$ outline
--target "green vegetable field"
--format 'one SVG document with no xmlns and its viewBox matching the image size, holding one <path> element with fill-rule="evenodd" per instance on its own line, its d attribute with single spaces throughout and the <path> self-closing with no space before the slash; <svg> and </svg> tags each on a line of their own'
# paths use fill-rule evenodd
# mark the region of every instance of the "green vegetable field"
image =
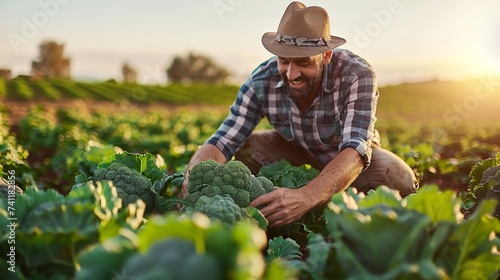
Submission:
<svg viewBox="0 0 500 280">
<path fill-rule="evenodd" d="M 405 198 L 383 186 L 366 194 L 358 193 L 351 189 L 332 197 L 329 203 L 313 210 L 296 223 L 278 228 L 271 228 L 258 209 L 247 206 L 250 200 L 271 190 L 273 185 L 294 188 L 301 187 L 319 172 L 308 165 L 293 166 L 283 161 L 264 166 L 255 177 L 239 161 L 223 165 L 207 162 L 192 169 L 193 177 L 188 186 L 192 193 L 186 200 L 178 198 L 187 163 L 199 145 L 218 128 L 236 94 L 238 86 L 121 84 L 116 82 L 74 82 L 66 80 L 33 80 L 20 77 L 8 81 L 0 80 L 0 188 L 0 279 L 338 279 L 500 279 L 500 105 L 500 83 L 494 77 L 454 82 L 435 81 L 380 87 L 377 127 L 382 137 L 382 145 L 400 156 L 412 167 L 420 182 L 420 191 Z M 257 129 L 266 129 L 270 126 L 264 121 Z"/>
</svg>

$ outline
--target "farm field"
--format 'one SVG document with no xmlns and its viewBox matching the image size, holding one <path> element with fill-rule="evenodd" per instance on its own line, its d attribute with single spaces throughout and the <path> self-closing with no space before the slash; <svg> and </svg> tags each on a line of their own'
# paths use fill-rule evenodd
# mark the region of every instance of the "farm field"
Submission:
<svg viewBox="0 0 500 280">
<path fill-rule="evenodd" d="M 245 207 L 241 219 L 231 222 L 209 215 L 194 215 L 176 208 L 177 196 L 187 162 L 198 146 L 215 131 L 224 118 L 237 90 L 236 86 L 179 85 L 161 86 L 131 85 L 109 82 L 92 84 L 63 81 L 32 81 L 20 79 L 0 82 L 0 95 L 3 99 L 0 116 L 0 176 L 17 184 L 24 194 L 7 195 L 1 200 L 0 219 L 6 226 L 12 217 L 17 218 L 15 231 L 2 224 L 0 242 L 2 279 L 15 274 L 20 279 L 87 279 L 155 279 L 155 273 L 174 279 L 189 279 L 189 265 L 179 259 L 170 264 L 185 269 L 174 273 L 159 269 L 155 254 L 169 248 L 183 248 L 208 279 L 498 279 L 500 270 L 499 240 L 500 226 L 500 210 L 492 194 L 500 188 L 500 173 L 489 183 L 483 173 L 500 164 L 500 85 L 497 78 L 487 77 L 482 79 L 461 81 L 434 81 L 381 87 L 376 126 L 382 137 L 382 145 L 404 159 L 415 171 L 421 187 L 417 194 L 403 198 L 383 187 L 366 195 L 350 191 L 334 196 L 331 203 L 313 211 L 300 222 L 283 228 L 268 228 L 256 210 Z M 135 201 L 127 204 L 112 182 L 88 183 L 98 170 L 108 168 L 115 161 L 141 173 L 153 186 L 154 202 Z M 265 177 L 273 182 L 304 182 L 315 170 L 283 166 L 266 174 L 283 174 L 294 178 Z M 10 247 L 9 236 L 15 236 L 15 251 Z M 265 120 L 258 129 L 269 128 Z M 14 251 L 14 265 L 8 264 Z M 232 250 L 222 250 L 228 242 Z"/>
</svg>

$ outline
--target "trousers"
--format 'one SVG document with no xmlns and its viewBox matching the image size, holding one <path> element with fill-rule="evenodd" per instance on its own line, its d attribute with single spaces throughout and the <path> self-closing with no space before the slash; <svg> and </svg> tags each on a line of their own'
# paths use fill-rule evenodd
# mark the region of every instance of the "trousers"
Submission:
<svg viewBox="0 0 500 280">
<path fill-rule="evenodd" d="M 275 131 L 254 131 L 247 139 L 243 145 L 235 154 L 235 159 L 241 161 L 251 170 L 253 174 L 257 174 L 262 166 L 284 159 L 296 166 L 308 164 L 321 171 L 326 165 L 315 158 L 302 148 L 287 141 Z M 402 197 L 406 196 L 417 191 L 418 187 L 418 181 L 413 171 L 405 161 L 390 151 L 380 147 L 380 141 L 376 140 L 372 146 L 372 156 L 370 166 L 358 175 L 358 176 L 350 186 L 355 188 L 360 192 L 366 192 L 379 186 L 383 185 L 398 191 Z"/>
</svg>

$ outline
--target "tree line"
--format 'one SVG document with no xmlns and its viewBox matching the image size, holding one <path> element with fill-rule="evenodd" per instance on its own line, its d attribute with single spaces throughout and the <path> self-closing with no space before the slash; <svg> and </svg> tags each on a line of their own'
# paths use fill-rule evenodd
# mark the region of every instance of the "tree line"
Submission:
<svg viewBox="0 0 500 280">
<path fill-rule="evenodd" d="M 179 55 L 174 57 L 169 67 L 164 70 L 169 83 L 197 83 L 199 82 L 211 84 L 224 84 L 232 74 L 225 68 L 219 65 L 212 59 L 205 55 L 190 52 L 186 55 L 182 56 Z M 71 70 L 71 59 L 65 56 L 65 45 L 54 41 L 49 40 L 42 42 L 39 46 L 39 53 L 37 58 L 31 62 L 31 77 L 36 78 L 57 78 L 72 79 Z M 124 83 L 137 83 L 138 73 L 137 69 L 127 62 L 123 62 L 121 69 L 122 77 Z M 0 77 L 6 80 L 11 79 L 11 70 L 7 69 L 0 69 Z"/>
</svg>

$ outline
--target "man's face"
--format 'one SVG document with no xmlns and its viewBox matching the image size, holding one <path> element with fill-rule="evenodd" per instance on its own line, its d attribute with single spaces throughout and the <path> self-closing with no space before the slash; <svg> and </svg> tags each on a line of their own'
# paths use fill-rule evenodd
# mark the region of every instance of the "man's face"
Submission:
<svg viewBox="0 0 500 280">
<path fill-rule="evenodd" d="M 329 61 L 331 56 L 327 53 L 309 57 L 293 58 L 278 57 L 278 70 L 283 80 L 286 91 L 293 100 L 299 101 L 306 98 L 310 92 L 315 94 L 322 82 L 322 71 L 324 63 Z"/>
</svg>

